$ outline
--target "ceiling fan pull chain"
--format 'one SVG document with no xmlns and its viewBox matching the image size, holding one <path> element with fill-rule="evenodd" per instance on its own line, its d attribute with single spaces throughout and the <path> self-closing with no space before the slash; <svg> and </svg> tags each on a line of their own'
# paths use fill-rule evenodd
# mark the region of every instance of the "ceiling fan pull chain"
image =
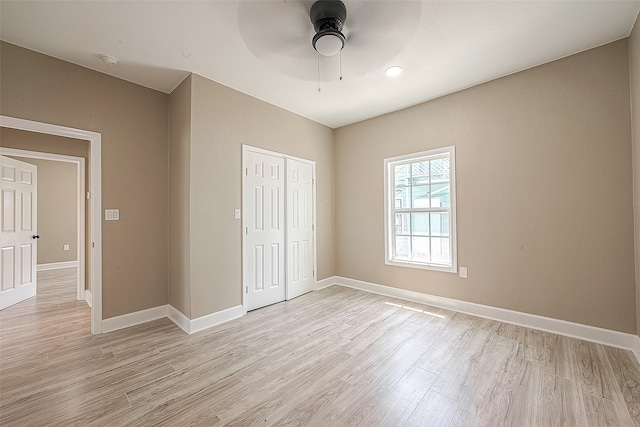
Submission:
<svg viewBox="0 0 640 427">
<path fill-rule="evenodd" d="M 318 92 L 321 92 L 320 79 L 320 53 L 317 53 L 317 72 L 318 80 L 317 78 L 318 86 Z"/>
<path fill-rule="evenodd" d="M 340 73 L 339 81 L 340 80 L 341 82 L 343 78 L 342 71 L 342 56 L 341 52 L 343 51 L 340 51 L 339 54 Z"/>
</svg>

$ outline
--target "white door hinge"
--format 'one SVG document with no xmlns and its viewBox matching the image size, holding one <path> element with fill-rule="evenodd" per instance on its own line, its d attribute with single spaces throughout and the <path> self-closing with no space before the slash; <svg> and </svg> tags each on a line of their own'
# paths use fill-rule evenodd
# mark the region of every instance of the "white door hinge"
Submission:
<svg viewBox="0 0 640 427">
<path fill-rule="evenodd" d="M 248 286 L 246 286 L 245 289 L 245 293 L 249 294 L 248 293 Z"/>
</svg>

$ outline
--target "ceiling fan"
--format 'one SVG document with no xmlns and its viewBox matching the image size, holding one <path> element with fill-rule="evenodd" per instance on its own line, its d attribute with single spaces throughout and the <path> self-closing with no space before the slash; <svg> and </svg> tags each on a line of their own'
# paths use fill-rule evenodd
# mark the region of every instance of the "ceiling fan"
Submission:
<svg viewBox="0 0 640 427">
<path fill-rule="evenodd" d="M 339 0 L 318 0 L 312 6 L 310 10 L 310 18 L 316 32 L 312 40 L 312 44 L 315 50 L 322 55 L 327 56 L 332 56 L 338 53 L 344 48 L 345 42 L 345 35 L 341 32 L 347 16 L 347 11 L 343 2 Z"/>
<path fill-rule="evenodd" d="M 422 2 L 413 0 L 406 1 L 398 0 L 318 0 L 244 1 L 238 1 L 238 30 L 248 50 L 265 65 L 286 76 L 314 83 L 318 81 L 318 66 L 323 81 L 329 82 L 338 81 L 338 62 L 342 56 L 344 66 L 343 73 L 348 78 L 364 75 L 384 66 L 403 50 L 417 30 L 421 15 Z M 318 61 L 319 52 L 323 61 Z"/>
</svg>

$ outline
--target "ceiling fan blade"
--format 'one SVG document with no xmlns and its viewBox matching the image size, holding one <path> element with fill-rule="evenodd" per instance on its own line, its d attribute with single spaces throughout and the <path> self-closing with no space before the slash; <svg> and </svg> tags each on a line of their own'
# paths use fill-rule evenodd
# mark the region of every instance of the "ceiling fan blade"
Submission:
<svg viewBox="0 0 640 427">
<path fill-rule="evenodd" d="M 422 6 L 421 2 L 413 1 L 350 1 L 347 5 L 349 12 L 345 26 L 347 41 L 343 53 L 343 58 L 353 72 L 358 75 L 364 74 L 387 64 L 404 49 L 414 36 L 420 23 Z"/>
<path fill-rule="evenodd" d="M 238 7 L 238 28 L 245 45 L 254 56 L 277 72 L 298 79 L 313 81 L 318 80 L 318 68 L 320 68 L 320 79 L 324 80 L 323 76 L 338 76 L 340 69 L 339 54 L 334 57 L 323 57 L 318 60 L 318 55 L 312 46 L 312 40 L 315 33 L 309 14 L 313 1 L 300 0 L 280 1 L 240 1 Z M 347 38 L 342 54 L 342 62 L 345 75 L 361 75 L 383 66 L 401 52 L 414 35 L 420 21 L 422 3 L 417 1 L 344 0 L 347 11 L 347 17 L 342 31 Z"/>
<path fill-rule="evenodd" d="M 314 1 L 241 1 L 238 7 L 238 27 L 242 38 L 250 52 L 260 60 L 281 73 L 296 78 L 309 79 L 316 60 L 316 56 L 311 43 L 312 38 L 315 33 L 309 18 L 309 10 Z"/>
</svg>

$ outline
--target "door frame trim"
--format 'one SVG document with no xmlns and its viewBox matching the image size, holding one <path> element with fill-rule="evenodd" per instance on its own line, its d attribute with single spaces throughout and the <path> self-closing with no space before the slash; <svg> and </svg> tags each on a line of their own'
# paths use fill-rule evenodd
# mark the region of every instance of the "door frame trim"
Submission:
<svg viewBox="0 0 640 427">
<path fill-rule="evenodd" d="M 247 166 L 247 161 L 246 157 L 248 152 L 252 152 L 279 157 L 285 159 L 285 197 L 286 195 L 286 159 L 290 159 L 313 165 L 312 180 L 312 200 L 313 204 L 312 211 L 313 237 L 313 267 L 314 275 L 313 280 L 314 284 L 313 288 L 315 291 L 315 285 L 317 281 L 317 246 L 316 207 L 317 203 L 316 196 L 316 163 L 314 160 L 306 159 L 249 145 L 242 143 L 241 182 L 241 210 L 242 214 L 241 227 L 241 236 L 242 264 L 241 269 L 242 273 L 241 278 L 241 302 L 244 314 L 247 314 L 247 303 L 246 299 L 245 286 L 248 286 L 245 281 L 247 264 L 246 259 L 246 235 L 245 230 L 247 226 L 246 221 L 247 216 L 245 198 L 246 175 L 244 171 Z M 288 281 L 285 287 L 285 299 L 288 295 Z M 287 258 L 285 255 L 285 278 L 287 270 Z M 287 231 L 285 226 L 285 243 L 288 242 L 287 237 Z M 285 225 L 287 220 L 286 214 L 287 210 L 285 205 Z M 285 245 L 285 251 L 287 250 L 286 243 Z"/>
<path fill-rule="evenodd" d="M 0 155 L 52 161 L 75 164 L 76 168 L 76 181 L 77 201 L 76 212 L 77 216 L 76 227 L 77 239 L 76 243 L 77 253 L 78 274 L 77 279 L 77 300 L 85 300 L 85 256 L 86 252 L 85 223 L 85 176 L 85 158 L 73 156 L 9 148 L 4 147 L 0 147 Z"/>
<path fill-rule="evenodd" d="M 101 213 L 102 209 L 101 196 L 101 133 L 12 117 L 0 115 L 0 127 L 9 128 L 70 138 L 89 142 L 89 172 L 90 190 L 89 217 L 91 222 L 90 233 L 90 238 L 93 247 L 89 257 L 90 273 L 90 282 L 92 298 L 91 315 L 91 332 L 96 335 L 103 332 L 102 317 L 102 220 Z"/>
</svg>

